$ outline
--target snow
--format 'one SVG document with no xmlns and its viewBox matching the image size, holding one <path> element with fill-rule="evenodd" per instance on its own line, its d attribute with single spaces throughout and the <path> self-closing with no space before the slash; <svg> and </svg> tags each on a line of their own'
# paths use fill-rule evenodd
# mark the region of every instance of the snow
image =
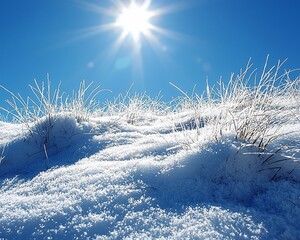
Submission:
<svg viewBox="0 0 300 240">
<path fill-rule="evenodd" d="M 0 238 L 7 239 L 251 239 L 296 239 L 300 234 L 300 206 L 299 169 L 297 160 L 300 156 L 300 141 L 299 137 L 300 123 L 296 121 L 287 123 L 278 131 L 278 136 L 268 147 L 269 152 L 261 153 L 259 148 L 238 138 L 232 128 L 223 128 L 223 134 L 216 138 L 216 127 L 205 123 L 206 119 L 214 119 L 217 112 L 212 109 L 204 115 L 200 129 L 196 129 L 192 111 L 183 111 L 178 113 L 158 114 L 144 112 L 134 117 L 122 114 L 110 115 L 96 114 L 87 121 L 80 121 L 68 113 L 62 113 L 40 119 L 28 127 L 23 124 L 0 123 L 0 150 L 3 149 L 0 171 Z M 279 156 L 270 156 L 281 146 L 288 146 L 281 151 L 287 156 L 293 156 L 291 160 L 280 161 Z"/>
<path fill-rule="evenodd" d="M 300 234 L 300 138 L 299 77 L 293 82 L 288 76 L 288 71 L 278 76 L 279 64 L 268 71 L 264 70 L 257 86 L 249 86 L 247 70 L 228 82 L 227 87 L 220 81 L 218 89 L 208 87 L 207 98 L 194 94 L 190 97 L 174 85 L 185 96 L 168 104 L 149 98 L 145 94 L 132 96 L 128 94 L 99 109 L 95 100 L 98 90 L 82 83 L 77 94 L 73 93 L 73 98 L 64 98 L 58 87 L 53 93 L 44 84 L 31 87 L 34 97 L 26 99 L 12 93 L 12 100 L 7 102 L 11 108 L 5 111 L 19 123 L 0 122 L 0 239 L 297 239 Z"/>
</svg>

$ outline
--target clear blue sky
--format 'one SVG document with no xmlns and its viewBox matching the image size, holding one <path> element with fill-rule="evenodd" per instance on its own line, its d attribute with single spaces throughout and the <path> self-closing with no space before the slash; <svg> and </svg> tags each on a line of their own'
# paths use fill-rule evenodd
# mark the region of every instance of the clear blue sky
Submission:
<svg viewBox="0 0 300 240">
<path fill-rule="evenodd" d="M 90 7 L 83 1 L 67 0 L 1 0 L 0 7 L 0 84 L 17 93 L 28 94 L 28 84 L 32 84 L 34 78 L 39 82 L 46 80 L 46 74 L 49 73 L 53 86 L 61 82 L 63 90 L 70 93 L 71 89 L 77 89 L 80 81 L 84 79 L 88 82 L 94 81 L 96 85 L 111 89 L 112 93 L 100 95 L 103 100 L 125 92 L 134 81 L 133 92 L 146 92 L 155 97 L 161 91 L 167 101 L 181 94 L 168 83 L 172 82 L 190 93 L 196 83 L 200 92 L 204 89 L 206 76 L 212 84 L 222 75 L 224 79 L 229 78 L 230 72 L 237 72 L 246 64 L 251 56 L 256 67 L 262 67 L 267 55 L 270 54 L 271 63 L 289 58 L 285 68 L 300 68 L 300 0 L 153 0 L 148 10 L 163 9 L 171 6 L 172 11 L 152 18 L 150 23 L 176 33 L 176 38 L 152 32 L 159 43 L 153 47 L 142 35 L 140 41 L 140 62 L 133 58 L 134 44 L 130 36 L 125 39 L 117 52 L 113 53 L 112 44 L 122 32 L 119 28 L 87 35 L 91 28 L 114 22 L 115 18 L 97 10 L 100 6 L 105 9 L 116 9 L 111 0 L 86 0 Z M 1 89 L 0 96 L 0 105 L 4 106 L 4 99 L 8 97 Z M 138 63 L 144 64 L 141 71 Z"/>
</svg>

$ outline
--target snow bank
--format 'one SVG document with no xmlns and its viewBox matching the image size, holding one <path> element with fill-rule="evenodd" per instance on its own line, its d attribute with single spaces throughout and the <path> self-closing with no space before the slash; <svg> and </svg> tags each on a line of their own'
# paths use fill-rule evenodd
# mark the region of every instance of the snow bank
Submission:
<svg viewBox="0 0 300 240">
<path fill-rule="evenodd" d="M 196 129 L 173 131 L 166 131 L 170 116 L 152 117 L 151 123 L 135 125 L 128 124 L 118 117 L 94 117 L 89 123 L 80 124 L 68 116 L 58 116 L 52 124 L 53 137 L 49 144 L 60 144 L 57 148 L 48 152 L 48 170 L 46 166 L 24 164 L 22 169 L 18 168 L 18 176 L 4 175 L 1 180 L 0 197 L 0 236 L 4 238 L 41 239 L 47 238 L 60 239 L 72 238 L 85 239 L 215 239 L 293 239 L 300 234 L 299 227 L 300 208 L 299 201 L 300 192 L 297 178 L 289 179 L 296 170 L 290 175 L 283 175 L 273 182 L 274 170 L 259 171 L 265 168 L 262 164 L 266 156 L 258 156 L 259 148 L 245 144 L 230 133 L 224 134 L 218 141 L 212 140 L 213 136 L 211 129 L 203 127 L 200 136 L 187 147 L 186 135 L 195 136 Z M 7 137 L 7 163 L 14 155 L 10 150 L 17 151 L 19 159 L 25 156 L 25 151 L 37 151 L 37 143 L 43 143 L 39 134 L 28 137 L 28 133 L 19 126 L 5 124 L 6 137 L 11 131 L 11 140 Z M 283 134 L 273 145 L 288 141 L 297 141 L 297 134 L 288 136 Z M 41 162 L 45 161 L 45 152 L 32 159 L 26 156 L 26 161 Z M 48 124 L 47 120 L 43 119 L 38 127 Z M 291 166 L 289 160 L 278 163 Z M 299 129 L 300 125 L 293 125 L 293 129 Z M 18 130 L 21 135 L 12 134 Z M 287 126 L 289 132 L 292 126 Z"/>
<path fill-rule="evenodd" d="M 0 176 L 10 173 L 14 174 L 20 172 L 26 166 L 34 164 L 38 164 L 39 166 L 48 167 L 48 158 L 65 151 L 71 146 L 74 150 L 74 145 L 78 146 L 82 145 L 91 138 L 90 132 L 93 127 L 83 124 L 79 124 L 76 119 L 69 114 L 55 114 L 53 115 L 44 117 L 34 122 L 27 125 L 23 124 L 19 124 L 18 126 L 2 123 L 0 127 L 4 129 L 5 134 L 0 147 L 3 151 L 2 152 L 3 158 L 0 165 Z"/>
</svg>

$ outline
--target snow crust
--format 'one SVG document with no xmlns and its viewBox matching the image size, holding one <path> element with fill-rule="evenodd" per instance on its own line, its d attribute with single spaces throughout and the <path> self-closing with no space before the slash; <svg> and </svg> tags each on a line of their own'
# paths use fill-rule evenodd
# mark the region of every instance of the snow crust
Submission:
<svg viewBox="0 0 300 240">
<path fill-rule="evenodd" d="M 80 122 L 69 114 L 60 114 L 43 118 L 29 129 L 25 125 L 0 122 L 0 223 L 0 238 L 7 239 L 297 239 L 300 235 L 300 179 L 298 163 L 295 159 L 300 159 L 300 123 L 296 121 L 285 125 L 281 128 L 275 141 L 270 144 L 268 153 L 261 153 L 257 147 L 237 138 L 232 129 L 224 129 L 221 137 L 215 138 L 215 128 L 205 124 L 205 117 L 199 129 L 195 129 L 190 110 L 179 114 L 142 114 L 134 121 L 128 121 L 128 117 L 122 114 L 111 116 L 95 116 L 87 122 Z M 283 160 L 274 153 L 281 146 L 288 146 L 281 155 L 292 156 L 293 160 Z M 211 111 L 206 117 L 213 118 L 215 113 Z"/>
</svg>

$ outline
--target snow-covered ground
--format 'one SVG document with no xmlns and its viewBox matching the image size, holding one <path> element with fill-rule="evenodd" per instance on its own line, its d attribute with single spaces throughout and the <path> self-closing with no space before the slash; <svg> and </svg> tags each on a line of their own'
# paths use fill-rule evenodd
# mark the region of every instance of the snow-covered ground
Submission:
<svg viewBox="0 0 300 240">
<path fill-rule="evenodd" d="M 245 103 L 249 103 L 250 107 L 243 106 L 243 102 L 235 101 L 237 107 L 227 97 L 226 102 L 200 104 L 197 108 L 192 104 L 175 110 L 157 111 L 136 106 L 117 112 L 95 112 L 83 121 L 69 112 L 52 113 L 28 124 L 0 122 L 0 239 L 299 239 L 300 233 L 300 146 L 299 95 L 293 93 L 289 98 L 285 96 L 257 102 L 245 98 Z"/>
<path fill-rule="evenodd" d="M 58 132 L 72 131 L 70 135 L 57 140 L 58 151 L 53 151 L 46 159 L 45 152 L 38 152 L 36 143 L 25 139 L 26 130 L 20 125 L 5 123 L 0 123 L 1 145 L 5 146 L 2 170 L 7 162 L 6 174 L 2 171 L 0 197 L 0 237 L 9 239 L 16 238 L 22 239 L 39 238 L 69 239 L 74 238 L 123 239 L 127 238 L 138 239 L 152 238 L 171 239 L 295 239 L 300 235 L 300 191 L 298 182 L 291 179 L 270 180 L 275 170 L 258 171 L 263 169 L 255 158 L 259 158 L 251 146 L 241 147 L 241 142 L 235 140 L 234 134 L 226 133 L 217 141 L 211 139 L 211 130 L 203 127 L 197 140 L 189 144 L 187 135 L 196 135 L 195 130 L 174 131 L 171 122 L 180 121 L 179 116 L 166 116 L 146 116 L 136 125 L 129 124 L 121 118 L 111 117 L 100 117 L 91 119 L 89 124 L 75 124 L 71 117 L 57 116 L 61 121 L 56 126 L 55 135 L 59 137 Z M 286 130 L 294 132 L 277 139 L 277 144 L 288 141 L 300 146 L 299 137 L 300 123 L 286 126 Z M 8 165 L 9 161 L 16 159 L 25 163 L 18 165 Z"/>
</svg>

